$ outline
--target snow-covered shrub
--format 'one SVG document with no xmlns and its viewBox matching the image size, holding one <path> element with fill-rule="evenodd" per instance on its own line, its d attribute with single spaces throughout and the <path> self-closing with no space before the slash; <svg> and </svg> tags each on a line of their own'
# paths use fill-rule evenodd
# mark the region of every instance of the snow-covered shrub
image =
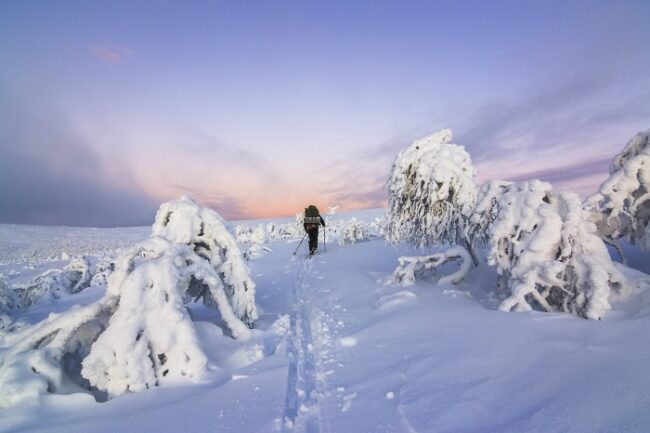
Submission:
<svg viewBox="0 0 650 433">
<path fill-rule="evenodd" d="M 606 240 L 611 241 L 624 238 L 633 243 L 638 243 L 642 249 L 650 250 L 650 130 L 639 133 L 629 141 L 621 153 L 614 158 L 609 170 L 610 176 L 600 187 L 598 192 L 587 199 L 585 206 L 592 214 L 592 219 L 596 222 L 599 234 Z"/>
<path fill-rule="evenodd" d="M 501 196 L 508 190 L 512 182 L 497 180 L 492 180 L 483 184 L 480 188 L 478 192 L 475 206 L 471 214 L 467 227 L 467 235 L 470 240 L 481 245 L 487 245 L 489 242 L 490 229 L 498 214 L 499 209 L 497 205 Z"/>
<path fill-rule="evenodd" d="M 399 265 L 388 280 L 389 283 L 405 286 L 411 285 L 415 283 L 416 278 L 425 278 L 434 272 L 436 268 L 450 261 L 460 261 L 459 269 L 451 275 L 445 276 L 438 280 L 438 285 L 449 284 L 457 284 L 467 275 L 471 267 L 471 256 L 465 248 L 458 246 L 447 249 L 442 252 L 426 256 L 402 257 L 398 259 Z"/>
<path fill-rule="evenodd" d="M 499 186 L 502 195 L 496 195 L 496 216 L 488 230 L 490 248 L 488 263 L 497 267 L 501 287 L 507 296 L 499 308 L 505 311 L 527 311 L 537 306 L 547 311 L 560 311 L 569 312 L 591 319 L 599 319 L 610 309 L 609 296 L 612 289 L 625 293 L 628 288 L 624 277 L 614 265 L 603 242 L 596 234 L 596 227 L 586 219 L 579 197 L 573 193 L 553 191 L 549 183 L 534 180 L 525 182 Z"/>
<path fill-rule="evenodd" d="M 300 239 L 304 233 L 304 229 L 301 222 L 294 222 L 278 225 L 271 223 L 267 226 L 267 232 L 269 240 L 291 240 Z"/>
<path fill-rule="evenodd" d="M 200 376 L 207 368 L 207 359 L 199 344 L 195 328 L 185 305 L 200 298 L 209 306 L 217 307 L 234 337 L 247 337 L 250 332 L 248 327 L 257 316 L 254 300 L 254 285 L 235 242 L 226 229 L 222 219 L 212 210 L 200 207 L 189 198 L 162 204 L 157 214 L 151 238 L 135 246 L 121 256 L 114 272 L 110 275 L 105 296 L 89 306 L 74 308 L 62 314 L 52 314 L 41 322 L 4 336 L 0 350 L 0 408 L 25 400 L 33 400 L 45 393 L 65 393 L 79 387 L 106 392 L 110 396 L 139 391 L 179 379 Z"/>
<path fill-rule="evenodd" d="M 433 135 L 417 140 L 399 154 L 394 163 L 389 181 L 388 214 L 386 237 L 391 243 L 408 242 L 418 246 L 437 244 L 464 244 L 469 246 L 465 235 L 466 223 L 474 206 L 476 191 L 473 181 L 474 169 L 469 155 L 462 146 L 451 143 L 452 134 L 450 130 L 441 130 Z"/>
<path fill-rule="evenodd" d="M 104 256 L 99 259 L 93 267 L 92 278 L 89 286 L 95 286 L 106 285 L 109 277 L 111 273 L 115 270 L 115 263 L 114 259 Z"/>
<path fill-rule="evenodd" d="M 362 241 L 369 240 L 372 236 L 369 229 L 369 226 L 362 221 L 357 220 L 356 218 L 353 218 L 343 223 L 343 227 L 340 235 L 337 242 L 341 245 L 349 244 L 353 244 Z"/>
<path fill-rule="evenodd" d="M 238 242 L 245 247 L 244 256 L 247 260 L 258 257 L 265 251 L 271 251 L 265 245 L 267 241 L 266 226 L 261 224 L 253 227 L 246 227 L 238 237 Z M 238 233 L 241 226 L 237 225 Z"/>
<path fill-rule="evenodd" d="M 380 217 L 376 217 L 368 223 L 368 228 L 370 232 L 371 236 L 378 237 L 384 237 L 386 228 L 387 220 L 385 215 Z"/>
<path fill-rule="evenodd" d="M 42 299 L 47 298 L 57 299 L 66 294 L 72 294 L 77 293 L 90 286 L 91 276 L 89 265 L 86 258 L 75 258 L 67 265 L 62 269 L 55 269 L 49 270 L 36 277 L 31 281 L 27 283 L 22 283 L 11 286 L 5 283 L 4 286 L 0 283 L 0 308 L 7 310 L 28 308 Z"/>
</svg>

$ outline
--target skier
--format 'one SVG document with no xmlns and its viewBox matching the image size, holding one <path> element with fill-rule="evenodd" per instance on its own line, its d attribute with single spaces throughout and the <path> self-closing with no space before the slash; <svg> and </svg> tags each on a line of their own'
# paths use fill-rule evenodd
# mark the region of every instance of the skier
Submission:
<svg viewBox="0 0 650 433">
<path fill-rule="evenodd" d="M 325 226 L 325 221 L 320 215 L 319 211 L 317 207 L 313 205 L 309 205 L 305 210 L 304 215 L 304 228 L 306 232 L 309 236 L 309 255 L 312 256 L 315 252 L 318 246 L 319 225 Z"/>
</svg>

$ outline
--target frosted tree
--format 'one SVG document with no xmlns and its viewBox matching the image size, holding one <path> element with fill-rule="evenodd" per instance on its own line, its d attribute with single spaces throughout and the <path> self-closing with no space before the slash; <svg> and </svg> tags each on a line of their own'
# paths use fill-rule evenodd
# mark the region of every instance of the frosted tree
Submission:
<svg viewBox="0 0 650 433">
<path fill-rule="evenodd" d="M 103 392 L 109 397 L 129 392 L 136 392 L 183 378 L 199 377 L 207 368 L 207 359 L 199 344 L 197 334 L 185 304 L 200 299 L 208 306 L 216 307 L 233 337 L 246 337 L 250 334 L 249 327 L 257 317 L 254 299 L 255 287 L 235 242 L 217 213 L 199 206 L 187 197 L 161 205 L 157 214 L 151 238 L 138 244 L 122 255 L 109 277 L 105 296 L 93 304 L 74 308 L 62 314 L 52 314 L 43 321 L 14 332 L 0 331 L 0 408 L 26 400 L 34 400 L 44 393 L 67 393 L 73 387 Z"/>
<path fill-rule="evenodd" d="M 398 155 L 393 165 L 389 182 L 387 238 L 392 242 L 408 242 L 418 246 L 423 246 L 438 243 L 461 243 L 465 238 L 464 234 L 465 222 L 473 207 L 476 193 L 473 181 L 474 171 L 469 154 L 461 146 L 450 143 L 452 136 L 450 130 L 441 130 L 433 135 L 417 140 Z"/>
<path fill-rule="evenodd" d="M 459 244 L 465 246 L 471 252 L 475 265 L 477 261 L 466 235 L 466 224 L 474 205 L 476 190 L 473 181 L 474 169 L 469 155 L 462 146 L 451 143 L 452 135 L 450 130 L 444 129 L 434 134 L 415 141 L 398 155 L 393 165 L 388 185 L 388 218 L 386 230 L 386 239 L 393 243 L 408 242 L 419 247 L 435 244 Z"/>
<path fill-rule="evenodd" d="M 586 219 L 579 197 L 575 193 L 555 192 L 549 183 L 534 180 L 521 183 L 510 184 L 502 183 L 497 186 L 501 193 L 494 196 L 493 206 L 488 206 L 485 194 L 483 210 L 489 207 L 494 219 L 487 229 L 490 247 L 488 263 L 495 265 L 500 278 L 499 285 L 507 296 L 499 308 L 505 311 L 527 311 L 537 307 L 543 310 L 570 312 L 586 318 L 599 319 L 610 309 L 609 298 L 612 289 L 624 295 L 628 290 L 628 283 L 612 262 L 604 243 L 597 235 L 595 225 Z"/>
<path fill-rule="evenodd" d="M 597 224 L 599 234 L 606 240 L 611 242 L 621 238 L 627 239 L 630 243 L 637 243 L 642 249 L 650 250 L 650 130 L 639 133 L 628 142 L 621 153 L 614 158 L 609 169 L 610 176 L 600 187 L 597 193 L 587 199 L 584 207 L 591 212 L 593 221 Z"/>
</svg>

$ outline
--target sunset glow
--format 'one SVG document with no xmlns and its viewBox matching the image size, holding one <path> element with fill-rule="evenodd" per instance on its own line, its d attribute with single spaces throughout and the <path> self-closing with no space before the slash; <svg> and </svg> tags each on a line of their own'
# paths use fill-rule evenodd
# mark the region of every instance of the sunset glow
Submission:
<svg viewBox="0 0 650 433">
<path fill-rule="evenodd" d="M 575 1 L 565 2 L 313 2 L 108 2 L 100 4 L 64 0 L 55 4 L 5 1 L 0 6 L 0 171 L 0 222 L 81 225 L 124 225 L 149 224 L 159 203 L 187 193 L 232 219 L 292 215 L 309 203 L 346 209 L 385 206 L 385 185 L 395 155 L 415 139 L 445 127 L 454 130 L 454 142 L 467 147 L 477 169 L 477 182 L 495 178 L 517 179 L 536 176 L 588 196 L 606 176 L 609 159 L 637 132 L 650 126 L 650 39 L 648 2 Z"/>
</svg>

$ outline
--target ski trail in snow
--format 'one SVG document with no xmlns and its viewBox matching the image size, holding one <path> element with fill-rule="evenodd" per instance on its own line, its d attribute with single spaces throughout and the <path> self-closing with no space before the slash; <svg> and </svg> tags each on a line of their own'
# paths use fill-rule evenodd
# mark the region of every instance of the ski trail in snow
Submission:
<svg viewBox="0 0 650 433">
<path fill-rule="evenodd" d="M 282 422 L 282 432 L 290 432 L 303 431 L 307 433 L 329 432 L 329 425 L 324 407 L 320 400 L 323 395 L 322 375 L 317 373 L 317 356 L 312 333 L 312 328 L 309 304 L 304 291 L 309 287 L 304 278 L 310 273 L 313 264 L 310 259 L 303 262 L 298 261 L 293 267 L 293 273 L 294 277 L 290 297 L 291 306 L 290 315 L 290 335 L 287 341 L 287 355 L 289 362 L 286 397 Z"/>
</svg>

